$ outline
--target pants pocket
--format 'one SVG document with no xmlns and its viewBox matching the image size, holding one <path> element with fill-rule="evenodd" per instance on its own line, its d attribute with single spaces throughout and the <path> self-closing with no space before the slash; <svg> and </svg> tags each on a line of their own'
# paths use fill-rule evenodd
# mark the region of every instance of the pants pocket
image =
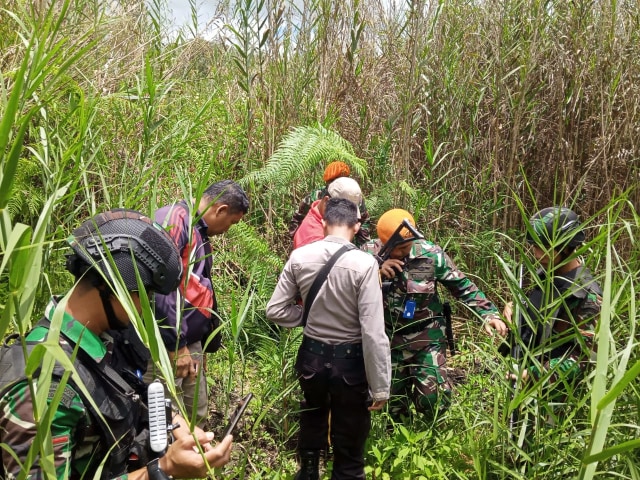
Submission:
<svg viewBox="0 0 640 480">
<path fill-rule="evenodd" d="M 319 356 L 310 352 L 300 350 L 296 361 L 295 368 L 299 378 L 309 380 L 325 369 L 324 360 Z"/>
</svg>

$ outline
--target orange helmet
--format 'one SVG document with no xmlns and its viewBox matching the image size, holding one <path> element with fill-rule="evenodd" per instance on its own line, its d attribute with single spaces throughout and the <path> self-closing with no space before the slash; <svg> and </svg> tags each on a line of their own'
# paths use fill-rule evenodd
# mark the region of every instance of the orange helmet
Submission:
<svg viewBox="0 0 640 480">
<path fill-rule="evenodd" d="M 328 164 L 324 172 L 323 178 L 326 184 L 337 178 L 342 177 L 348 177 L 350 174 L 350 167 L 345 163 L 341 161 L 335 161 Z"/>
<path fill-rule="evenodd" d="M 379 240 L 385 245 L 387 242 L 402 223 L 404 219 L 407 219 L 410 224 L 415 228 L 415 221 L 412 215 L 408 211 L 401 209 L 391 209 L 383 214 L 379 219 L 377 223 L 377 232 Z M 403 237 L 408 238 L 412 236 L 412 232 L 405 228 L 401 233 Z"/>
</svg>

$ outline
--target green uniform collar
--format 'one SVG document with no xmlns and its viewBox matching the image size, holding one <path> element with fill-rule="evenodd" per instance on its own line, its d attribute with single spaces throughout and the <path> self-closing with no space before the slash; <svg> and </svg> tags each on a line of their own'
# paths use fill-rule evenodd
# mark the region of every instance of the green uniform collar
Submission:
<svg viewBox="0 0 640 480">
<path fill-rule="evenodd" d="M 107 350 L 101 338 L 91 331 L 78 321 L 68 312 L 64 311 L 60 329 L 63 334 L 71 340 L 89 355 L 97 362 L 100 362 L 106 354 Z M 36 326 L 27 336 L 28 340 L 37 341 L 42 341 L 46 340 L 49 330 L 48 328 L 41 326 Z M 45 310 L 45 316 L 51 323 L 55 311 L 58 306 L 58 298 L 52 297 Z"/>
</svg>

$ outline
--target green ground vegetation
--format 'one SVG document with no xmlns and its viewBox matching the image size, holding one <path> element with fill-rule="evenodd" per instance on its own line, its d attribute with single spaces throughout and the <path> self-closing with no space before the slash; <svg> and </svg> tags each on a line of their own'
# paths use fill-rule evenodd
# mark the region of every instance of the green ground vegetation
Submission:
<svg viewBox="0 0 640 480">
<path fill-rule="evenodd" d="M 437 241 L 499 306 L 519 295 L 516 266 L 524 262 L 527 273 L 535 269 L 522 245 L 524 222 L 531 213 L 550 204 L 562 204 L 578 210 L 585 222 L 588 241 L 581 252 L 604 288 L 604 305 L 599 325 L 597 359 L 585 387 L 574 393 L 574 402 L 552 426 L 540 418 L 545 405 L 531 401 L 541 384 L 512 385 L 504 377 L 511 364 L 462 307 L 454 314 L 460 354 L 449 361 L 459 379 L 451 409 L 433 425 L 417 417 L 396 426 L 385 412 L 376 415 L 366 454 L 368 477 L 375 479 L 477 479 L 640 478 L 640 423 L 638 310 L 640 170 L 640 8 L 635 0 L 603 2 L 552 0 L 409 0 L 402 2 L 303 0 L 216 1 L 216 18 L 198 20 L 196 0 L 188 0 L 195 21 L 181 32 L 172 30 L 164 0 L 138 1 L 70 0 L 50 1 L 1 0 L 0 5 L 0 334 L 28 331 L 51 294 L 68 290 L 72 281 L 63 268 L 65 239 L 81 219 L 106 208 L 129 207 L 151 214 L 156 207 L 181 197 L 197 197 L 210 182 L 228 177 L 240 181 L 251 195 L 251 213 L 216 244 L 215 276 L 223 318 L 224 349 L 209 357 L 207 374 L 212 388 L 211 428 L 218 432 L 239 397 L 251 390 L 256 396 L 237 434 L 233 460 L 215 478 L 290 478 L 296 469 L 294 454 L 299 394 L 292 368 L 301 332 L 276 330 L 264 317 L 264 309 L 290 247 L 286 226 L 299 200 L 321 181 L 324 164 L 338 158 L 349 163 L 362 186 L 373 221 L 390 206 L 410 209 L 427 237 Z M 168 360 L 158 347 L 149 303 L 133 321 L 168 376 Z M 512 435 L 507 426 L 514 409 L 527 418 Z M 52 345 L 42 357 L 62 360 L 62 353 Z M 46 456 L 52 446 L 46 441 L 34 447 Z M 42 408 L 40 428 L 48 433 L 47 414 Z"/>
</svg>

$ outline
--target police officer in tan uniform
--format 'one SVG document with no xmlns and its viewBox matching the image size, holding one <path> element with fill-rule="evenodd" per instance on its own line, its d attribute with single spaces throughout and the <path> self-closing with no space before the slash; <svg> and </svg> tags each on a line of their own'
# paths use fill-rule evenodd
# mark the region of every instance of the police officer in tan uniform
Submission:
<svg viewBox="0 0 640 480">
<path fill-rule="evenodd" d="M 319 479 L 319 453 L 327 448 L 328 415 L 331 410 L 330 430 L 334 457 L 332 479 L 364 479 L 364 446 L 370 427 L 370 411 L 381 409 L 389 396 L 391 373 L 389 340 L 385 333 L 378 265 L 374 257 L 356 249 L 349 249 L 338 258 L 309 306 L 302 344 L 298 353 L 296 369 L 304 396 L 304 404 L 301 411 L 298 447 L 302 463 L 295 480 Z M 323 221 L 326 238 L 294 250 L 284 268 L 266 311 L 268 319 L 284 327 L 296 327 L 302 325 L 304 309 L 295 302 L 299 295 L 306 303 L 314 280 L 333 255 L 345 245 L 349 246 L 358 228 L 356 204 L 346 199 L 331 198 L 327 203 Z"/>
</svg>

